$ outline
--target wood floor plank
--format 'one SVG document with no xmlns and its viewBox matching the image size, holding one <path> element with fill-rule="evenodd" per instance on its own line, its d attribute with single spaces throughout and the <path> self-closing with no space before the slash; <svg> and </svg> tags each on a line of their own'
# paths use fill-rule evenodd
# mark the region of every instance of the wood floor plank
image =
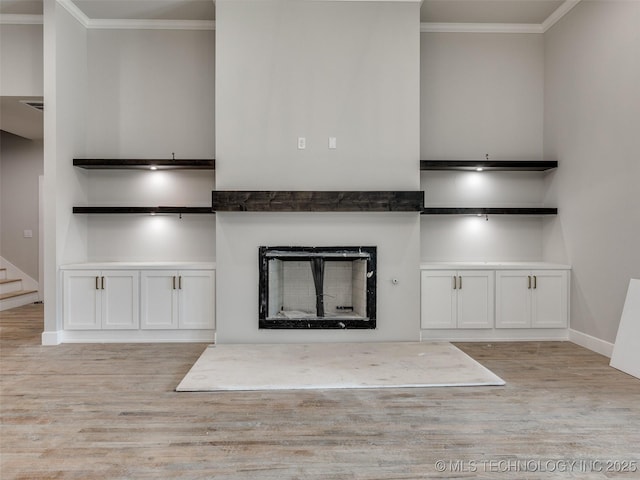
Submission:
<svg viewBox="0 0 640 480">
<path fill-rule="evenodd" d="M 492 479 L 499 478 L 553 479 L 558 478 L 640 478 L 640 380 L 608 367 L 608 359 L 567 342 L 463 343 L 457 346 L 508 382 L 504 388 L 486 387 L 195 393 L 178 393 L 173 390 L 207 345 L 203 344 L 109 344 L 41 346 L 42 306 L 31 305 L 0 313 L 0 479 L 342 479 L 375 480 L 438 478 Z M 598 471 L 536 471 L 508 470 L 510 462 L 542 462 L 563 460 L 636 462 L 636 472 Z M 446 462 L 442 472 L 436 461 Z"/>
</svg>

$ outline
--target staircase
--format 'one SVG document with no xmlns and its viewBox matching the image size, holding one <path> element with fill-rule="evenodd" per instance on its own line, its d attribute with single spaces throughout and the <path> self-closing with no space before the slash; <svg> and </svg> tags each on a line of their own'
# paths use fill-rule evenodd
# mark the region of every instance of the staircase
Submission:
<svg viewBox="0 0 640 480">
<path fill-rule="evenodd" d="M 35 290 L 23 290 L 23 283 L 21 279 L 13 279 L 7 278 L 7 272 L 6 268 L 0 268 L 0 311 L 6 310 L 29 304 L 38 301 L 38 292 Z"/>
</svg>

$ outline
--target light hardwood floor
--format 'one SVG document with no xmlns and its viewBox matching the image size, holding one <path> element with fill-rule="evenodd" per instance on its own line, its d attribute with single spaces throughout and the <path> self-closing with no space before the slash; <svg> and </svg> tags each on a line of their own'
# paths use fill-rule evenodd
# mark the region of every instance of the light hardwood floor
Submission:
<svg viewBox="0 0 640 480">
<path fill-rule="evenodd" d="M 199 393 L 177 393 L 173 390 L 206 346 L 202 344 L 107 344 L 40 346 L 42 306 L 28 306 L 0 313 L 1 479 L 334 479 L 507 478 L 530 479 L 581 478 L 640 478 L 640 472 L 616 473 L 624 465 L 606 462 L 631 462 L 629 470 L 640 470 L 640 381 L 608 366 L 608 359 L 570 343 L 550 342 L 456 344 L 508 382 L 506 386 L 409 389 Z M 565 466 L 562 460 L 583 462 Z"/>
</svg>

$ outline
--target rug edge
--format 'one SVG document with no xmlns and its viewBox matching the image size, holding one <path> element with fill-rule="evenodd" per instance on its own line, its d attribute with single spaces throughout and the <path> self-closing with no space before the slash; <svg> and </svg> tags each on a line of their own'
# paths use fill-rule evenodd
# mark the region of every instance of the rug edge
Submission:
<svg viewBox="0 0 640 480">
<path fill-rule="evenodd" d="M 394 388 L 399 389 L 408 388 L 471 387 L 497 387 L 506 385 L 506 381 L 452 343 L 447 341 L 428 341 L 426 342 L 381 342 L 387 343 L 444 344 L 454 349 L 465 357 L 479 366 L 484 373 L 493 378 L 491 381 L 483 382 L 443 383 L 390 384 L 376 385 L 318 386 L 272 386 L 268 387 L 260 386 L 258 387 L 234 386 L 210 388 L 204 387 L 192 387 L 182 386 L 187 378 L 203 359 L 208 351 L 212 348 L 216 347 L 216 344 L 208 344 L 196 361 L 182 379 L 174 390 L 176 392 L 235 392 L 294 391 L 325 390 L 344 390 L 387 389 Z M 292 344 L 295 345 L 308 345 L 306 344 Z M 359 342 L 347 342 L 350 343 L 361 343 Z"/>
</svg>

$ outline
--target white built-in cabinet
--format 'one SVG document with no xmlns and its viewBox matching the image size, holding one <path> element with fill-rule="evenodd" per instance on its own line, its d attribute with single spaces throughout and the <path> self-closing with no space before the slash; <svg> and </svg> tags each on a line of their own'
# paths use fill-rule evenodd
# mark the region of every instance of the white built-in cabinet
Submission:
<svg viewBox="0 0 640 480">
<path fill-rule="evenodd" d="M 195 341 L 212 339 L 211 333 L 215 327 L 215 270 L 212 263 L 165 264 L 153 263 L 122 264 L 118 263 L 66 265 L 61 270 L 63 285 L 63 327 L 71 341 L 99 341 L 103 338 L 107 341 L 172 341 Z M 175 265 L 183 268 L 166 268 Z M 87 332 L 95 332 L 88 337 Z"/>
<path fill-rule="evenodd" d="M 496 272 L 496 328 L 566 328 L 568 321 L 568 272 L 561 270 L 506 270 Z"/>
<path fill-rule="evenodd" d="M 215 289 L 215 279 L 213 271 L 201 270 L 152 270 L 141 272 L 141 329 L 214 329 L 214 306 L 212 293 Z"/>
<path fill-rule="evenodd" d="M 424 339 L 455 340 L 528 339 L 541 337 L 547 339 L 565 339 L 568 331 L 570 266 L 539 263 L 529 264 L 507 263 L 433 263 L 421 265 L 421 327 Z"/>
<path fill-rule="evenodd" d="M 494 272 L 478 270 L 446 270 L 442 271 L 434 270 L 422 270 L 421 275 L 421 328 L 425 329 L 486 328 L 491 328 L 493 324 L 494 310 Z"/>
<path fill-rule="evenodd" d="M 70 270 L 63 272 L 63 283 L 64 297 L 63 308 L 64 328 L 70 330 L 96 330 L 105 329 L 122 330 L 137 329 L 139 325 L 139 272 L 130 270 Z"/>
</svg>

